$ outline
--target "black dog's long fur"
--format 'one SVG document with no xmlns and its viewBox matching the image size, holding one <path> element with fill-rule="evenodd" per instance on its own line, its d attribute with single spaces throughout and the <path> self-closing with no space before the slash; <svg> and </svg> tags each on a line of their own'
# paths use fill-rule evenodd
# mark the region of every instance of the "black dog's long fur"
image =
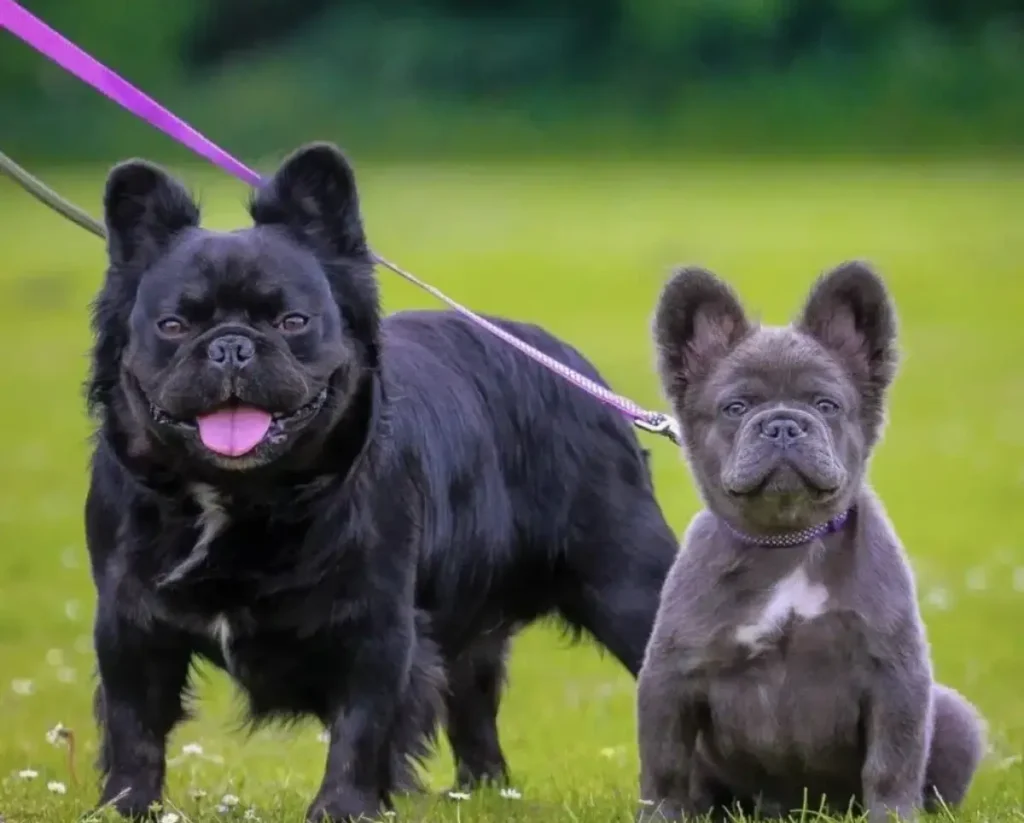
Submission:
<svg viewBox="0 0 1024 823">
<path fill-rule="evenodd" d="M 137 160 L 114 168 L 105 193 L 110 265 L 94 311 L 95 343 L 88 396 L 98 423 L 86 511 L 87 536 L 98 600 L 95 635 L 100 677 L 96 703 L 102 731 L 103 798 L 126 814 L 141 814 L 162 795 L 166 736 L 186 714 L 190 664 L 198 655 L 226 669 L 247 696 L 253 720 L 314 715 L 331 731 L 326 773 L 309 817 L 338 819 L 375 812 L 397 790 L 414 785 L 414 768 L 445 708 L 460 784 L 507 777 L 496 722 L 508 642 L 517 629 L 548 614 L 593 637 L 636 675 L 676 544 L 654 497 L 645 457 L 626 420 L 465 320 L 449 313 L 406 312 L 382 318 L 351 170 L 337 149 L 316 144 L 294 154 L 253 200 L 254 228 L 226 234 L 201 230 L 198 209 L 181 186 L 157 168 Z M 267 408 L 298 408 L 323 387 L 327 400 L 314 418 L 272 451 L 234 465 L 206 453 L 185 419 L 236 396 Z M 245 374 L 213 378 L 202 347 L 225 325 L 257 341 L 257 358 Z M 286 339 L 258 316 L 268 302 L 278 308 L 311 293 L 322 300 L 316 334 Z M 601 379 L 582 355 L 537 327 L 501 320 L 503 327 L 594 379 Z M 169 341 L 155 332 L 155 321 L 169 310 L 190 317 L 191 336 Z M 161 403 L 183 420 L 153 416 Z M 287 397 L 281 381 L 306 393 Z"/>
</svg>

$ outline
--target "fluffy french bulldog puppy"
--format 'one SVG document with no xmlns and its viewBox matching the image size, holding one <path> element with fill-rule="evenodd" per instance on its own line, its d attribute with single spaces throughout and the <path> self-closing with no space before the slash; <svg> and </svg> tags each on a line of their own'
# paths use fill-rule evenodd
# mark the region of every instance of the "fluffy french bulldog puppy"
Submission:
<svg viewBox="0 0 1024 823">
<path fill-rule="evenodd" d="M 962 801 L 983 753 L 983 724 L 975 709 L 956 692 L 935 683 L 908 560 L 879 500 L 868 487 L 865 469 L 884 422 L 886 393 L 897 368 L 895 312 L 884 284 L 867 266 L 855 262 L 842 265 L 815 283 L 799 321 L 787 327 L 761 327 L 749 319 L 733 291 L 706 270 L 678 271 L 662 292 L 654 324 L 661 380 L 683 427 L 685 453 L 707 507 L 693 518 L 666 583 L 639 679 L 638 704 L 642 820 L 740 810 L 777 817 L 798 809 L 865 810 L 872 821 Z"/>
</svg>

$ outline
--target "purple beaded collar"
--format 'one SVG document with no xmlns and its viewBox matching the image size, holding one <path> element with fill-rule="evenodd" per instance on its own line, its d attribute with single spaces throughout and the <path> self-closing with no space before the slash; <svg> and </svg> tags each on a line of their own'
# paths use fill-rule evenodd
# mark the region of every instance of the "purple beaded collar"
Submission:
<svg viewBox="0 0 1024 823">
<path fill-rule="evenodd" d="M 833 518 L 825 523 L 814 526 L 792 533 L 761 537 L 749 535 L 736 529 L 723 519 L 719 519 L 730 533 L 741 542 L 751 546 L 769 548 L 788 548 L 802 545 L 829 534 L 836 533 L 845 525 L 849 518 L 852 510 L 848 510 Z"/>
</svg>

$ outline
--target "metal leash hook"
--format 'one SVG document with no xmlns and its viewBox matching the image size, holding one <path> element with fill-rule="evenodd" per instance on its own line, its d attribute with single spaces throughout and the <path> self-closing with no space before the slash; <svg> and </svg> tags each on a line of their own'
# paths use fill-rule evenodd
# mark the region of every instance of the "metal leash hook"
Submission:
<svg viewBox="0 0 1024 823">
<path fill-rule="evenodd" d="M 190 149 L 251 186 L 261 185 L 261 176 L 225 151 L 150 97 L 89 55 L 13 0 L 0 0 L 0 25 L 39 52 L 113 101 Z M 647 432 L 667 437 L 678 445 L 681 441 L 678 422 L 664 413 L 647 410 L 526 343 L 375 252 L 371 252 L 374 262 L 387 268 L 429 293 L 482 328 L 598 400 L 630 417 L 635 426 Z M 0 151 L 0 168 L 30 194 L 77 225 L 102 238 L 106 236 L 104 228 L 100 222 L 59 195 Z"/>
</svg>

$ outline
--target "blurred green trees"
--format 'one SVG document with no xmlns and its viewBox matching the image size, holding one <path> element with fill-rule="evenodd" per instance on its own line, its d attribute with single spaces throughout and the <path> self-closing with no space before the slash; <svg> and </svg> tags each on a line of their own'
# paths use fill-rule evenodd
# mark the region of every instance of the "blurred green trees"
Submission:
<svg viewBox="0 0 1024 823">
<path fill-rule="evenodd" d="M 348 140 L 381 150 L 476 147 L 563 140 L 610 144 L 645 137 L 667 146 L 762 148 L 856 147 L 907 148 L 963 144 L 1013 148 L 1024 133 L 1024 0 L 173 0 L 24 0 L 27 7 L 140 85 L 254 152 L 273 151 L 302 137 L 299 124 L 320 136 L 343 128 Z M 106 110 L 27 49 L 0 39 L 0 96 L 7 139 L 36 152 L 93 153 L 117 141 L 116 129 L 93 119 Z M 72 142 L 60 131 L 73 117 L 79 124 Z"/>
</svg>

